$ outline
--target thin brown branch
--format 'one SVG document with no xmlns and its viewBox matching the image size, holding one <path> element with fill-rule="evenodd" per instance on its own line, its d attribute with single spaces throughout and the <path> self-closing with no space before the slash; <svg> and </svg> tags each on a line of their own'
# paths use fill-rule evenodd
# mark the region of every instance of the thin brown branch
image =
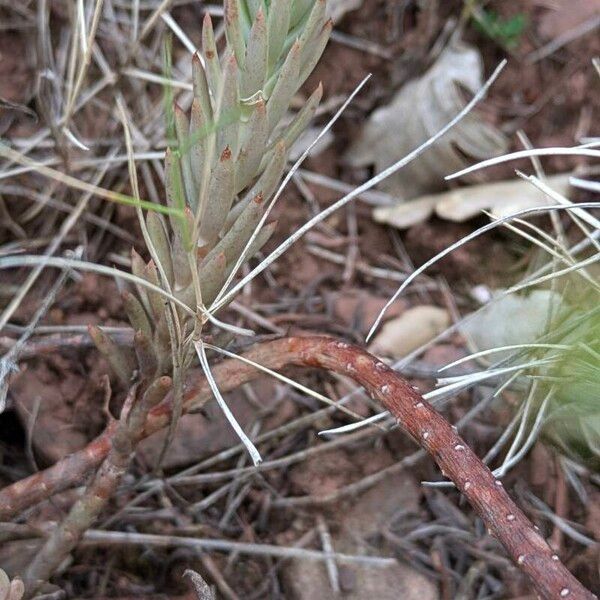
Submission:
<svg viewBox="0 0 600 600">
<path fill-rule="evenodd" d="M 462 439 L 456 430 L 421 397 L 419 393 L 390 368 L 360 348 L 324 337 L 293 337 L 259 344 L 244 355 L 248 358 L 276 371 L 290 365 L 313 367 L 336 372 L 352 378 L 383 404 L 396 418 L 401 427 L 424 449 L 429 453 L 441 469 L 443 475 L 451 479 L 504 547 L 521 571 L 527 574 L 535 590 L 545 599 L 591 600 L 596 597 L 584 588 L 569 572 L 525 515 L 510 498 L 500 483 Z M 61 462 L 69 462 L 73 472 L 59 464 L 0 492 L 0 517 L 8 518 L 34 503 L 74 485 L 88 472 L 99 465 L 109 451 L 111 432 L 106 432 L 80 453 Z M 250 365 L 227 359 L 213 369 L 214 378 L 224 392 L 256 377 L 257 373 Z M 184 407 L 186 411 L 204 402 L 210 394 L 206 380 L 196 374 L 185 389 Z M 171 405 L 168 399 L 151 411 L 146 422 L 143 435 L 148 435 L 169 424 Z"/>
</svg>

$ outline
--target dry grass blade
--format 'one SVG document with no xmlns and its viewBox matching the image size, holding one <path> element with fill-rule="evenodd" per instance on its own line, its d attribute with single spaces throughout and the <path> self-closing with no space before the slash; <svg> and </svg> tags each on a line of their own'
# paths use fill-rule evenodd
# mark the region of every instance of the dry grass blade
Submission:
<svg viewBox="0 0 600 600">
<path fill-rule="evenodd" d="M 506 60 L 499 65 L 483 87 L 456 117 L 441 130 L 418 148 L 402 159 L 365 183 L 359 186 L 306 223 L 293 234 L 247 275 L 222 297 L 220 301 L 212 307 L 214 311 L 224 305 L 250 281 L 263 271 L 280 256 L 294 243 L 316 224 L 324 220 L 331 214 L 366 191 L 374 187 L 377 183 L 415 159 L 426 149 L 442 136 L 472 110 L 475 105 L 482 99 L 505 65 Z"/>
<path fill-rule="evenodd" d="M 0 143 L 0 156 L 27 167 L 48 178 L 61 183 L 67 186 L 105 199 L 111 201 L 130 206 L 139 207 L 167 214 L 181 215 L 181 211 L 168 207 L 144 200 L 138 200 L 130 196 L 99 187 L 76 178 L 46 166 L 21 154 L 5 145 Z"/>
<path fill-rule="evenodd" d="M 583 208 L 600 208 L 600 203 L 581 203 L 574 206 L 550 205 L 525 209 L 498 219 L 474 231 L 448 247 L 426 262 L 410 274 L 386 304 L 378 316 L 371 328 L 366 340 L 369 340 L 379 325 L 382 319 L 384 314 L 391 305 L 415 279 L 431 266 L 458 248 L 489 231 L 511 220 L 537 214 L 543 214 L 550 211 L 564 210 L 569 211 L 574 209 L 579 210 Z M 594 256 L 591 262 L 595 262 L 598 258 Z M 582 261 L 581 266 L 587 265 L 586 261 Z M 574 270 L 574 268 L 570 268 L 568 272 Z"/>
<path fill-rule="evenodd" d="M 195 348 L 201 365 L 214 396 L 221 409 L 234 430 L 246 448 L 252 459 L 254 465 L 257 466 L 262 462 L 262 457 L 254 445 L 245 433 L 237 421 L 223 398 L 216 382 L 212 374 L 205 351 L 205 346 L 202 340 L 194 343 Z"/>
</svg>

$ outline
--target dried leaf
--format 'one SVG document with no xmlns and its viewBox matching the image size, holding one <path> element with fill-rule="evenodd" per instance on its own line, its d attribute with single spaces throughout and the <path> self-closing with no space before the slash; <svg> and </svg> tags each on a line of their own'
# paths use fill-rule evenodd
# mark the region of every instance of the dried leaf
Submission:
<svg viewBox="0 0 600 600">
<path fill-rule="evenodd" d="M 546 195 L 526 180 L 516 179 L 469 186 L 434 194 L 424 195 L 408 202 L 389 207 L 379 207 L 373 210 L 373 216 L 376 221 L 389 224 L 400 229 L 405 229 L 425 220 L 434 212 L 441 218 L 455 222 L 462 222 L 480 215 L 482 211 L 487 210 L 497 217 L 501 217 L 523 209 L 548 204 Z M 558 194 L 565 195 L 569 187 L 569 174 L 549 176 L 546 181 Z"/>
<path fill-rule="evenodd" d="M 461 42 L 455 41 L 445 49 L 436 62 L 422 77 L 407 84 L 401 89 L 389 105 L 375 111 L 347 155 L 347 159 L 352 166 L 365 166 L 374 164 L 379 172 L 399 160 L 442 128 L 463 109 L 465 103 L 459 88 L 475 93 L 482 87 L 483 61 L 478 51 Z M 444 176 L 462 168 L 469 159 L 481 160 L 502 154 L 507 150 L 507 140 L 498 130 L 482 122 L 476 114 L 470 113 L 433 146 L 424 152 L 419 158 L 383 181 L 380 185 L 381 189 L 404 200 L 444 189 Z"/>
</svg>

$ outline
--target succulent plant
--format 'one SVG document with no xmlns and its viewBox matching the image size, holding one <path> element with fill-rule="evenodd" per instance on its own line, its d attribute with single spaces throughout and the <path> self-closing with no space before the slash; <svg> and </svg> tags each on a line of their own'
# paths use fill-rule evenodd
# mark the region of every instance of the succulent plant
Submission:
<svg viewBox="0 0 600 600">
<path fill-rule="evenodd" d="M 322 95 L 320 84 L 291 121 L 285 118 L 291 99 L 313 70 L 326 45 L 332 25 L 326 16 L 326 0 L 225 0 L 226 45 L 219 58 L 210 15 L 205 16 L 202 31 L 202 50 L 192 57 L 193 99 L 189 116 L 175 102 L 172 117 L 172 141 L 165 155 L 166 203 L 175 210 L 167 220 L 156 211 L 149 211 L 142 226 L 152 258 L 148 263 L 132 250 L 132 271 L 137 277 L 165 290 L 180 301 L 175 323 L 173 309 L 163 295 L 139 285 L 135 293 L 125 292 L 124 299 L 129 319 L 135 331 L 135 359 L 127 356 L 98 327 L 90 330 L 95 343 L 122 379 L 130 378 L 136 365 L 145 380 L 172 372 L 173 362 L 174 328 L 180 340 L 189 338 L 205 321 L 205 307 L 213 303 L 235 266 L 256 254 L 272 234 L 276 224 L 268 222 L 255 234 L 284 173 L 288 150 L 312 119 Z"/>
</svg>

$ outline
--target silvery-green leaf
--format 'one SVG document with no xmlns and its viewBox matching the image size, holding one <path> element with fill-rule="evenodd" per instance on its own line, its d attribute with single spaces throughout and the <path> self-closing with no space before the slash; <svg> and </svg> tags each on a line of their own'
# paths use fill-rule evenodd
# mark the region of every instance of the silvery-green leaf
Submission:
<svg viewBox="0 0 600 600">
<path fill-rule="evenodd" d="M 279 142 L 266 156 L 266 166 L 261 176 L 246 194 L 242 202 L 247 203 L 253 198 L 261 193 L 264 197 L 268 201 L 277 188 L 283 174 L 287 157 L 287 149 L 283 143 Z"/>
<path fill-rule="evenodd" d="M 286 148 L 291 148 L 293 144 L 306 128 L 314 116 L 322 97 L 323 89 L 322 84 L 318 84 L 320 85 L 315 89 L 302 108 L 282 133 L 277 142 L 283 142 Z"/>
<path fill-rule="evenodd" d="M 181 173 L 181 166 L 177 153 L 167 147 L 165 154 L 165 188 L 167 205 L 174 208 L 182 209 L 186 206 L 184 188 Z M 171 224 L 173 229 L 179 226 L 180 217 L 176 215 L 170 215 Z"/>
<path fill-rule="evenodd" d="M 187 204 L 194 207 L 198 194 L 195 182 L 192 176 L 190 160 L 190 152 L 191 146 L 189 136 L 190 125 L 187 116 L 183 110 L 175 102 L 174 107 L 174 120 L 179 150 L 180 162 Z"/>
<path fill-rule="evenodd" d="M 159 261 L 166 275 L 168 282 L 172 285 L 174 281 L 174 272 L 172 259 L 171 248 L 164 223 L 160 214 L 154 211 L 150 211 L 147 215 L 146 222 L 148 233 L 153 244 Z"/>
<path fill-rule="evenodd" d="M 243 199 L 236 203 L 227 215 L 225 223 L 221 232 L 221 236 L 225 234 L 231 227 L 245 208 L 250 201 L 252 196 L 248 193 Z"/>
<path fill-rule="evenodd" d="M 212 22 L 210 16 L 207 12 L 203 20 L 202 37 L 202 51 L 205 63 L 205 71 L 210 89 L 214 98 L 216 98 L 221 84 L 221 72 Z"/>
<path fill-rule="evenodd" d="M 263 155 L 264 155 L 269 132 L 267 118 L 265 101 L 261 99 L 256 104 L 252 115 L 245 129 L 245 136 L 236 163 L 236 172 L 235 189 L 236 193 L 242 190 L 253 180 L 257 173 Z"/>
<path fill-rule="evenodd" d="M 243 68 L 245 63 L 246 47 L 244 36 L 242 20 L 242 13 L 243 9 L 240 4 L 240 0 L 226 0 L 224 6 L 225 29 L 228 45 L 232 48 L 240 68 Z"/>
<path fill-rule="evenodd" d="M 242 98 L 248 98 L 260 90 L 262 90 L 267 74 L 268 52 L 269 40 L 268 40 L 266 23 L 264 14 L 261 8 L 257 13 L 251 29 L 248 41 L 244 66 L 242 70 L 241 83 L 241 92 Z"/>
<path fill-rule="evenodd" d="M 216 115 L 217 139 L 217 149 L 221 152 L 228 145 L 234 157 L 237 155 L 238 147 L 238 137 L 240 113 L 239 102 L 238 77 L 238 67 L 236 59 L 233 55 L 224 58 L 224 72 L 222 82 L 222 87 L 219 94 Z"/>
<path fill-rule="evenodd" d="M 294 94 L 298 90 L 297 82 L 299 77 L 300 61 L 300 45 L 296 42 L 290 50 L 282 67 L 272 92 L 268 100 L 267 107 L 267 115 L 269 126 L 270 133 L 279 122 L 285 113 Z"/>
<path fill-rule="evenodd" d="M 268 67 L 270 71 L 276 66 L 282 53 L 287 34 L 290 24 L 291 9 L 292 3 L 288 0 L 271 0 L 267 21 L 268 41 Z"/>
<path fill-rule="evenodd" d="M 152 335 L 152 328 L 147 313 L 139 300 L 130 291 L 125 291 L 123 294 L 123 302 L 126 313 L 134 331 L 140 331 L 149 337 Z"/>
<path fill-rule="evenodd" d="M 213 170 L 209 186 L 208 201 L 201 218 L 200 225 L 199 246 L 206 246 L 211 247 L 217 239 L 234 199 L 235 194 L 234 189 L 235 178 L 234 163 L 230 149 L 226 146 Z"/>
<path fill-rule="evenodd" d="M 314 0 L 295 0 L 294 2 L 290 2 L 291 6 L 290 24 L 289 25 L 290 29 L 296 27 L 303 19 L 309 12 L 310 8 L 314 5 Z"/>
<path fill-rule="evenodd" d="M 264 0 L 244 0 L 247 7 L 249 14 L 251 20 L 254 21 L 258 12 L 262 9 L 264 11 L 266 7 L 265 6 Z"/>
<path fill-rule="evenodd" d="M 212 119 L 212 105 L 206 72 L 202 63 L 202 61 L 198 53 L 194 53 L 192 60 L 192 76 L 194 97 L 198 99 L 200 104 L 202 114 L 205 122 L 210 123 Z"/>
<path fill-rule="evenodd" d="M 310 57 L 314 55 L 314 42 L 322 31 L 327 20 L 326 11 L 326 0 L 316 0 L 307 20 L 299 39 L 299 43 L 301 47 L 301 64 L 304 64 Z"/>
<path fill-rule="evenodd" d="M 221 287 L 225 281 L 227 261 L 224 252 L 216 252 L 209 258 L 205 260 L 199 271 L 199 276 L 203 302 L 207 305 L 212 302 L 219 292 Z"/>
<path fill-rule="evenodd" d="M 321 56 L 325 48 L 330 37 L 333 26 L 333 22 L 329 19 L 323 26 L 316 39 L 309 43 L 310 48 L 310 52 L 303 56 L 303 63 L 301 67 L 298 85 L 301 86 L 313 71 Z"/>
<path fill-rule="evenodd" d="M 202 178 L 204 174 L 204 166 L 206 158 L 208 129 L 208 125 L 200 100 L 196 97 L 192 102 L 190 121 L 190 165 L 194 181 L 198 190 L 202 188 Z M 192 206 L 196 207 L 198 203 L 198 197 L 196 197 Z"/>
<path fill-rule="evenodd" d="M 263 195 L 260 191 L 246 206 L 240 215 L 229 230 L 210 253 L 207 258 L 221 252 L 225 254 L 227 263 L 235 262 L 241 253 L 250 238 L 264 211 L 265 204 Z"/>
</svg>

